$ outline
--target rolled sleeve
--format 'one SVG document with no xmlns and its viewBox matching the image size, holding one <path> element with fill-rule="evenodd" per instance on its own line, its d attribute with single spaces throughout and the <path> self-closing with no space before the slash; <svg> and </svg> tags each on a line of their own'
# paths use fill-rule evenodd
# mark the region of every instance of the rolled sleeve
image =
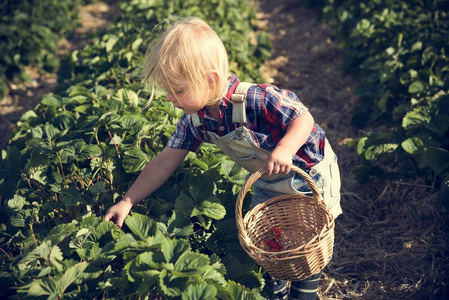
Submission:
<svg viewBox="0 0 449 300">
<path fill-rule="evenodd" d="M 171 136 L 167 144 L 168 147 L 176 149 L 185 149 L 193 152 L 197 151 L 202 142 L 197 132 L 194 128 L 192 124 L 190 115 L 184 114 L 179 120 L 177 124 L 176 129 Z"/>
</svg>

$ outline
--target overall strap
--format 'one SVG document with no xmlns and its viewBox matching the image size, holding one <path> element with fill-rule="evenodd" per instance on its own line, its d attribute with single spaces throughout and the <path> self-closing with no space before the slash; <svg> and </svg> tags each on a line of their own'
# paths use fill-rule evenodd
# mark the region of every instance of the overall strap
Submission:
<svg viewBox="0 0 449 300">
<path fill-rule="evenodd" d="M 196 112 L 192 114 L 191 113 L 191 117 L 194 127 L 200 127 L 202 124 L 201 120 L 197 112 Z"/>
<path fill-rule="evenodd" d="M 233 123 L 247 123 L 246 108 L 246 103 L 245 103 L 247 96 L 247 92 L 250 87 L 254 85 L 253 83 L 244 82 L 240 82 L 232 95 L 230 100 L 233 103 L 232 120 Z M 202 124 L 201 120 L 197 113 L 192 113 L 191 117 L 194 127 L 200 127 Z"/>
<path fill-rule="evenodd" d="M 247 123 L 246 108 L 246 103 L 245 103 L 247 96 L 247 92 L 250 87 L 254 85 L 253 83 L 244 82 L 240 82 L 231 97 L 231 102 L 233 103 L 232 122 L 235 123 Z"/>
</svg>

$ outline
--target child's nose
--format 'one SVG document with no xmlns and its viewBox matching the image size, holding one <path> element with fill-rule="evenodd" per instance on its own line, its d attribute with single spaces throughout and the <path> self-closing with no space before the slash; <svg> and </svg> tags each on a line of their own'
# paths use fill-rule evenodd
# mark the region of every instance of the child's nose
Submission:
<svg viewBox="0 0 449 300">
<path fill-rule="evenodd" d="M 168 92 L 166 97 L 167 101 L 172 102 L 173 102 L 175 98 L 174 99 L 174 94 L 170 92 Z"/>
</svg>

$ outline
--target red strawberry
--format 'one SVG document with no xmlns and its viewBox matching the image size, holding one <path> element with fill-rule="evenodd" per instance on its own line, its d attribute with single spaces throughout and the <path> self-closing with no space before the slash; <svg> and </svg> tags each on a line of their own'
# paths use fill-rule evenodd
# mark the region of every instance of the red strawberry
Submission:
<svg viewBox="0 0 449 300">
<path fill-rule="evenodd" d="M 281 229 L 278 227 L 273 227 L 268 231 L 273 234 L 275 239 L 279 239 L 282 233 Z"/>
<path fill-rule="evenodd" d="M 265 240 L 264 243 L 263 249 L 266 251 L 273 252 L 277 252 L 281 251 L 281 247 L 279 243 L 275 240 Z"/>
</svg>

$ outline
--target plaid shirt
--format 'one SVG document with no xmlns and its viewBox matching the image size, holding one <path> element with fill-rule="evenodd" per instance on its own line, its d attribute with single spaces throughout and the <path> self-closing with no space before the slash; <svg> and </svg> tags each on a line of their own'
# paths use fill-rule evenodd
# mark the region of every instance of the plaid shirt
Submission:
<svg viewBox="0 0 449 300">
<path fill-rule="evenodd" d="M 270 152 L 275 148 L 277 144 L 284 135 L 289 124 L 297 117 L 303 114 L 303 112 L 308 110 L 292 91 L 278 89 L 276 86 L 265 84 L 251 86 L 247 92 L 246 106 L 246 110 L 248 122 L 245 126 L 252 130 L 256 139 L 258 146 Z M 213 132 L 221 136 L 225 135 L 236 129 L 240 125 L 232 123 L 232 103 L 229 99 L 239 83 L 240 82 L 237 76 L 233 75 L 230 79 L 228 89 L 226 96 L 221 99 L 219 107 L 220 113 L 220 120 L 216 120 L 208 116 L 204 108 L 197 112 L 202 121 L 205 131 Z M 297 152 L 293 159 L 293 163 L 299 167 L 305 169 L 309 168 L 320 162 L 324 156 L 325 134 L 324 130 L 316 124 L 306 142 Z M 167 146 L 171 148 L 182 149 L 187 149 L 195 152 L 203 141 L 207 141 L 199 129 L 194 127 L 191 119 L 191 115 L 184 114 L 177 123 L 177 127 L 175 131 L 168 142 Z"/>
</svg>

